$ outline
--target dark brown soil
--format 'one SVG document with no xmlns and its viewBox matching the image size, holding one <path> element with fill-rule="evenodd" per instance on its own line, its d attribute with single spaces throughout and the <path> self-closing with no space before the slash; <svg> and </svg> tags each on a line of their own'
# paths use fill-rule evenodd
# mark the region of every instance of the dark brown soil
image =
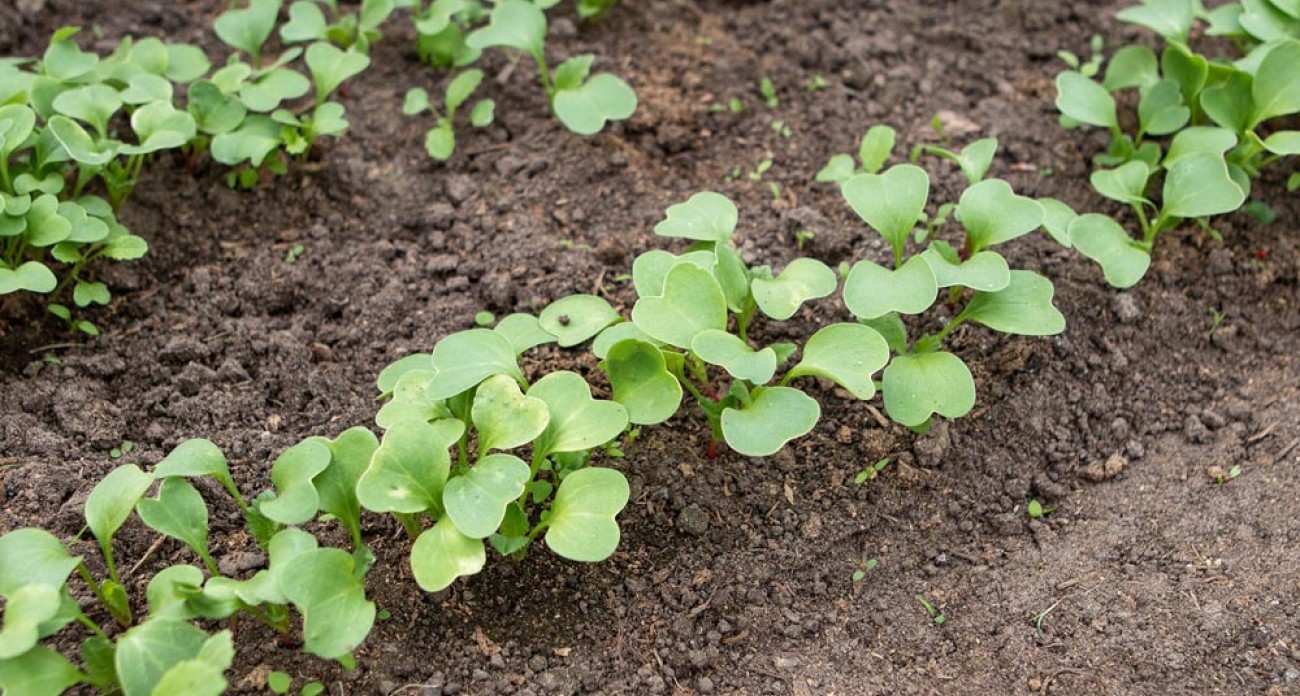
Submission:
<svg viewBox="0 0 1300 696">
<path fill-rule="evenodd" d="M 1009 339 L 970 329 L 955 344 L 975 370 L 981 393 L 975 412 L 920 439 L 880 421 L 871 407 L 824 392 L 822 425 L 771 460 L 702 459 L 708 429 L 693 415 L 647 433 L 619 466 L 634 483 L 620 550 L 609 564 L 570 565 L 540 549 L 522 564 L 499 563 L 437 597 L 419 592 L 404 561 L 406 548 L 389 521 L 372 518 L 372 597 L 393 616 L 377 625 L 351 673 L 280 647 L 270 634 L 242 625 L 232 684 L 256 692 L 270 668 L 329 682 L 331 694 L 1232 694 L 1300 692 L 1300 486 L 1299 202 L 1274 175 L 1256 190 L 1279 214 L 1269 227 L 1240 214 L 1221 221 L 1222 244 L 1193 231 L 1163 240 L 1152 274 L 1135 290 L 1117 294 L 1088 262 L 1041 239 L 1016 245 L 1012 260 L 1052 277 L 1070 328 L 1058 339 Z M 1117 44 L 1141 35 L 1109 19 L 1126 1 L 649 0 L 623 3 L 600 24 L 554 23 L 551 50 L 558 56 L 590 51 L 636 86 L 642 104 L 633 120 L 584 141 L 547 118 L 531 71 L 489 60 L 500 121 L 490 131 L 465 134 L 450 165 L 433 164 L 420 148 L 427 122 L 399 116 L 405 89 L 444 80 L 414 60 L 409 22 L 395 17 L 370 71 L 347 90 L 352 131 L 307 168 L 243 194 L 226 189 L 215 166 L 189 176 L 177 160 L 151 166 L 123 218 L 154 250 L 144 262 L 103 269 L 117 299 L 93 317 L 105 334 L 93 342 L 70 338 L 28 305 L 10 303 L 1 322 L 0 532 L 32 524 L 75 535 L 87 490 L 116 463 L 107 451 L 127 439 L 138 446 L 128 459 L 151 464 L 182 439 L 207 436 L 225 450 L 246 493 L 264 488 L 271 458 L 303 437 L 372 422 L 374 375 L 388 362 L 471 324 L 475 311 L 535 311 L 564 293 L 597 291 L 626 302 L 630 258 L 664 243 L 650 233 L 665 207 L 700 189 L 723 190 L 741 204 L 744 253 L 779 265 L 796 254 L 795 231 L 817 231 L 806 252 L 831 262 L 882 254 L 879 242 L 812 173 L 877 121 L 894 125 L 908 144 L 928 137 L 931 116 L 945 111 L 958 144 L 990 134 L 1003 144 L 994 172 L 1028 195 L 1056 196 L 1081 209 L 1105 208 L 1084 183 L 1096 137 L 1058 129 L 1052 104 L 1056 49 L 1083 50 L 1094 32 Z M 207 27 L 225 2 L 0 1 L 0 54 L 35 55 L 57 25 L 99 26 L 105 46 L 127 32 L 215 44 Z M 128 524 L 118 551 L 138 585 L 156 565 L 186 556 L 145 529 Z M 249 548 L 228 505 L 215 512 L 217 556 L 231 557 Z M 793 322 L 801 334 L 847 313 L 826 303 Z M 769 156 L 781 197 L 743 175 Z M 931 160 L 943 198 L 959 193 L 960 173 Z M 884 456 L 893 460 L 879 480 L 855 486 L 855 473 Z M 763 75 L 777 85 L 781 104 L 769 111 L 757 93 Z M 574 357 L 544 350 L 531 367 L 545 372 Z M 1206 470 L 1237 466 L 1241 476 L 1217 485 Z M 1030 521 L 1025 506 L 1035 497 L 1056 512 Z M 734 96 L 746 102 L 743 114 L 710 111 Z M 879 564 L 855 584 L 852 573 L 870 558 Z M 918 599 L 930 601 L 947 620 L 934 623 Z M 778 118 L 794 131 L 787 140 L 770 128 Z M 828 89 L 803 89 L 818 74 Z"/>
</svg>

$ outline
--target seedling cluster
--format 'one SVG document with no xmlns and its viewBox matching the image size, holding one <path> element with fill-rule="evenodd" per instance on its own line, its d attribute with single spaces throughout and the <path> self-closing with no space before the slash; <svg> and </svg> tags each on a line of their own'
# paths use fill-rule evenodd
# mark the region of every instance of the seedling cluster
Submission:
<svg viewBox="0 0 1300 696">
<path fill-rule="evenodd" d="M 550 109 L 568 130 L 586 137 L 601 132 L 608 122 L 628 119 L 638 106 L 635 93 L 625 81 L 610 73 L 591 74 L 595 58 L 591 53 L 570 57 L 552 71 L 547 60 L 545 43 L 548 27 L 546 11 L 558 4 L 558 0 L 497 0 L 492 6 L 480 0 L 434 0 L 414 16 L 421 60 L 436 68 L 459 68 L 475 64 L 487 49 L 505 49 L 530 57 L 535 64 Z M 426 149 L 434 159 L 447 160 L 454 150 L 454 112 L 482 80 L 482 72 L 476 69 L 456 76 L 446 89 L 445 109 L 426 139 Z M 593 19 L 615 4 L 616 0 L 581 0 L 576 8 L 583 19 Z M 493 101 L 484 99 L 475 105 L 469 121 L 476 127 L 484 127 L 493 121 Z M 429 108 L 429 97 L 421 90 L 413 90 L 407 95 L 408 116 Z"/>
<path fill-rule="evenodd" d="M 1167 41 L 1160 55 L 1142 44 L 1123 47 L 1112 56 L 1100 81 L 1096 65 L 1088 75 L 1079 67 L 1058 74 L 1056 103 L 1065 127 L 1097 127 L 1109 130 L 1112 139 L 1106 152 L 1097 155 L 1091 182 L 1099 194 L 1130 207 L 1138 236 L 1133 238 L 1123 221 L 1101 214 L 1082 215 L 1072 222 L 1067 232 L 1076 249 L 1102 266 L 1107 281 L 1118 287 L 1132 287 L 1146 274 L 1156 238 L 1192 219 L 1217 236 L 1206 220 L 1241 208 L 1250 196 L 1253 181 L 1268 166 L 1300 153 L 1300 131 L 1283 130 L 1286 119 L 1300 112 L 1300 83 L 1294 78 L 1300 61 L 1300 9 L 1292 3 L 1269 0 L 1227 3 L 1207 12 L 1199 0 L 1147 0 L 1118 14 L 1120 19 L 1152 29 Z M 1226 37 L 1242 51 L 1236 60 L 1203 55 L 1191 47 L 1191 35 L 1198 22 L 1204 22 L 1206 35 Z M 1123 130 L 1115 94 L 1137 91 L 1135 131 Z M 1288 189 L 1300 187 L 1299 173 L 1291 175 Z"/>
</svg>

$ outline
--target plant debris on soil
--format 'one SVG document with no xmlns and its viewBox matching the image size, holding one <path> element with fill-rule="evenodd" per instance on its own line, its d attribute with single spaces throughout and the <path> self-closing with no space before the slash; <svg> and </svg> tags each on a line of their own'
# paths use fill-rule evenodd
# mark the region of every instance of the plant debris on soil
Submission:
<svg viewBox="0 0 1300 696">
<path fill-rule="evenodd" d="M 325 682 L 331 694 L 1285 694 L 1300 689 L 1300 365 L 1300 203 L 1275 172 L 1257 187 L 1279 216 L 1265 227 L 1242 213 L 1218 220 L 1222 243 L 1190 228 L 1161 244 L 1146 281 L 1122 294 L 1106 286 L 1096 266 L 1045 239 L 1017 246 L 1013 263 L 1051 277 L 1069 328 L 1051 340 L 960 330 L 954 347 L 975 371 L 980 400 L 970 416 L 915 437 L 867 404 L 821 393 L 825 417 L 814 432 L 768 460 L 704 456 L 709 427 L 693 414 L 646 433 L 616 466 L 633 482 L 618 553 L 602 565 L 566 563 L 540 548 L 521 564 L 503 561 L 435 596 L 422 593 L 412 580 L 399 528 L 370 519 L 376 561 L 367 592 L 391 617 L 378 623 L 349 671 L 280 646 L 269 630 L 241 623 L 232 692 L 263 693 L 270 669 Z M 207 437 L 224 450 L 246 495 L 266 485 L 274 455 L 306 436 L 372 423 L 377 370 L 473 323 L 475 312 L 537 311 L 561 295 L 590 291 L 624 304 L 635 297 L 625 279 L 634 253 L 663 244 L 651 234 L 665 207 L 699 190 L 720 190 L 739 202 L 741 252 L 778 263 L 797 255 L 796 231 L 815 230 L 801 252 L 831 263 L 886 254 L 832 187 L 811 182 L 830 153 L 850 150 L 870 124 L 889 123 L 908 144 L 934 137 L 929 122 L 940 113 L 956 143 L 993 135 L 1002 147 L 992 170 L 1025 195 L 1058 197 L 1080 210 L 1110 210 L 1084 183 L 1102 136 L 1059 128 L 1052 102 L 1057 49 L 1084 50 L 1091 35 L 1140 40 L 1144 35 L 1111 19 L 1125 1 L 648 0 L 622 3 L 597 23 L 553 22 L 551 49 L 561 57 L 592 51 L 637 89 L 641 104 L 634 117 L 589 140 L 572 135 L 549 116 L 530 76 L 495 57 L 486 63 L 499 121 L 466 135 L 448 165 L 431 162 L 420 143 L 429 124 L 400 116 L 404 91 L 447 80 L 419 64 L 408 19 L 395 15 L 373 50 L 374 66 L 348 89 L 350 132 L 311 163 L 247 192 L 230 191 L 215 164 L 186 177 L 180 157 L 154 163 L 121 217 L 152 248 L 145 260 L 101 269 L 116 300 L 94 316 L 102 337 L 71 340 L 34 300 L 0 303 L 0 531 L 38 525 L 68 539 L 80 531 L 82 503 L 125 439 L 136 446 L 123 460 L 151 464 L 185 438 Z M 127 33 L 217 46 L 209 26 L 224 1 L 0 0 L 0 52 L 35 56 L 57 26 L 91 26 L 105 47 Z M 149 569 L 187 553 L 134 521 L 119 534 L 117 554 L 138 597 Z M 214 511 L 212 549 L 225 569 L 248 572 L 262 564 L 228 500 Z M 531 358 L 532 370 L 590 369 L 589 358 L 551 348 Z M 963 184 L 955 165 L 926 160 L 949 199 Z M 826 302 L 793 322 L 805 329 L 849 316 Z M 773 160 L 763 182 L 725 176 Z M 856 474 L 886 456 L 891 464 L 860 485 Z M 780 101 L 770 109 L 758 88 L 767 76 Z M 745 110 L 710 109 L 737 97 Z M 1031 499 L 1051 514 L 1029 517 Z"/>
</svg>

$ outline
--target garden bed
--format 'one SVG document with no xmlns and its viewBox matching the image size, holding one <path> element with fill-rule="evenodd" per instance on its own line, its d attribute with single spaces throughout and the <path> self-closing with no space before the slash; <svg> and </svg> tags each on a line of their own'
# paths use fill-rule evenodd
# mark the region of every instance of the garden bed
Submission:
<svg viewBox="0 0 1300 696">
<path fill-rule="evenodd" d="M 693 414 L 646 432 L 615 466 L 633 483 L 619 550 L 607 564 L 569 564 L 539 546 L 523 563 L 500 562 L 434 596 L 412 581 L 399 526 L 374 518 L 369 596 L 392 616 L 377 623 L 351 672 L 280 646 L 271 631 L 241 623 L 230 681 L 235 691 L 262 691 L 268 669 L 326 681 L 332 693 L 486 694 L 651 693 L 904 694 L 1287 693 L 1300 683 L 1300 520 L 1296 514 L 1300 427 L 1300 202 L 1276 172 L 1257 187 L 1279 215 L 1265 227 L 1243 213 L 1217 220 L 1224 242 L 1189 229 L 1161 243 L 1148 278 L 1123 294 L 1107 286 L 1096 266 L 1044 238 L 1015 247 L 1012 262 L 1052 278 L 1068 331 L 1047 340 L 959 331 L 953 346 L 974 370 L 980 398 L 971 415 L 918 438 L 865 404 L 816 389 L 825 417 L 814 432 L 771 458 L 705 457 L 709 425 Z M 912 2 L 656 0 L 621 4 L 596 24 L 552 23 L 551 50 L 562 56 L 592 50 L 636 88 L 641 104 L 632 119 L 582 140 L 548 117 L 530 71 L 489 59 L 485 84 L 498 103 L 496 125 L 464 136 L 448 165 L 432 163 L 420 146 L 430 122 L 400 116 L 404 91 L 445 80 L 416 61 L 409 21 L 396 15 L 373 50 L 374 66 L 346 89 L 351 131 L 304 166 L 244 193 L 227 189 L 220 168 L 165 158 L 148 169 L 122 219 L 152 247 L 146 259 L 101 270 L 117 299 L 94 316 L 102 337 L 71 340 L 32 300 L 0 303 L 0 531 L 40 525 L 65 538 L 78 532 L 87 491 L 117 463 L 108 453 L 127 439 L 136 445 L 125 460 L 151 464 L 184 439 L 204 436 L 223 448 L 246 495 L 265 487 L 272 458 L 302 438 L 372 423 L 377 370 L 473 323 L 475 312 L 537 312 L 558 296 L 589 291 L 625 309 L 636 298 L 624 277 L 636 253 L 663 245 L 651 232 L 666 207 L 702 189 L 727 192 L 742 210 L 736 239 L 742 251 L 778 265 L 802 252 L 832 264 L 885 253 L 832 187 L 811 181 L 831 153 L 849 150 L 870 124 L 890 123 L 908 144 L 932 137 L 930 118 L 941 112 L 957 143 L 994 135 L 1002 146 L 992 170 L 1025 195 L 1058 197 L 1078 209 L 1109 209 L 1085 184 L 1099 138 L 1058 127 L 1052 101 L 1057 49 L 1083 50 L 1090 36 L 1146 38 L 1109 18 L 1126 2 Z M 146 3 L 51 0 L 0 7 L 0 53 L 37 56 L 52 29 L 69 24 L 98 27 L 105 48 L 128 32 L 218 47 L 209 27 L 226 2 Z M 187 551 L 134 522 L 118 538 L 129 587 Z M 254 560 L 233 504 L 214 509 L 213 555 L 233 567 Z M 529 355 L 529 372 L 595 369 L 589 356 L 550 348 Z M 829 301 L 795 317 L 801 330 L 849 317 Z M 963 186 L 957 167 L 929 162 L 949 199 Z M 757 87 L 764 76 L 777 85 L 778 107 L 766 107 Z M 854 483 L 865 465 L 891 458 L 877 480 Z M 774 164 L 759 183 L 744 175 L 769 157 Z M 1055 511 L 1036 520 L 1025 513 L 1031 498 Z M 1206 471 L 1241 469 L 1222 485 Z M 709 107 L 741 98 L 742 113 Z M 800 253 L 795 232 L 817 232 Z M 936 624 L 917 597 L 944 614 Z M 827 88 L 804 89 L 819 74 Z"/>
</svg>

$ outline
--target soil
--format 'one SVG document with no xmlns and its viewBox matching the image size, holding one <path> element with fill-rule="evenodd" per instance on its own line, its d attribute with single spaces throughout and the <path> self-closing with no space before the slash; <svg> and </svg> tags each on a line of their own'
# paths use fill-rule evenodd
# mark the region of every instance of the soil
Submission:
<svg viewBox="0 0 1300 696">
<path fill-rule="evenodd" d="M 419 591 L 403 559 L 408 548 L 389 519 L 368 520 L 377 557 L 369 594 L 392 617 L 377 624 L 350 672 L 282 647 L 269 632 L 241 624 L 233 690 L 262 693 L 268 669 L 327 682 L 331 694 L 1300 694 L 1300 493 L 1295 466 L 1300 458 L 1299 202 L 1276 171 L 1255 190 L 1279 215 L 1266 227 L 1241 213 L 1218 221 L 1222 243 L 1194 229 L 1163 239 L 1150 275 L 1123 294 L 1106 286 L 1094 265 L 1040 237 L 1012 245 L 1012 263 L 1052 277 L 1070 328 L 1056 339 L 1005 338 L 975 328 L 958 333 L 954 347 L 973 367 L 981 395 L 974 413 L 919 438 L 882 420 L 876 407 L 819 390 L 825 418 L 813 433 L 771 459 L 703 458 L 708 429 L 696 414 L 650 429 L 617 466 L 634 484 L 619 552 L 607 564 L 572 565 L 540 549 L 522 563 L 497 562 L 438 596 Z M 130 460 L 151 465 L 180 440 L 206 436 L 224 449 L 246 494 L 267 487 L 270 460 L 303 437 L 373 422 L 373 378 L 386 363 L 472 325 L 475 311 L 535 311 L 569 292 L 599 292 L 626 306 L 631 257 L 666 244 L 651 234 L 665 207 L 700 189 L 725 191 L 742 207 L 739 240 L 747 259 L 779 265 L 803 252 L 830 262 L 883 255 L 881 244 L 813 173 L 874 123 L 893 124 L 905 144 L 934 138 L 930 118 L 941 112 L 956 143 L 994 135 L 1002 145 L 994 170 L 1023 194 L 1058 197 L 1079 209 L 1110 210 L 1084 183 L 1099 137 L 1058 127 L 1052 105 L 1058 48 L 1084 52 L 1093 33 L 1116 45 L 1150 37 L 1110 18 L 1125 2 L 802 0 L 652 0 L 622 3 L 598 24 L 553 21 L 550 49 L 557 58 L 588 51 L 635 86 L 642 102 L 634 118 L 588 140 L 571 135 L 547 116 L 530 67 L 487 60 L 499 121 L 488 131 L 465 132 L 449 165 L 432 163 L 420 147 L 429 121 L 399 115 L 406 88 L 440 88 L 446 77 L 419 66 L 406 18 L 393 18 L 370 71 L 346 90 L 351 131 L 308 164 L 245 193 L 227 189 L 220 168 L 163 158 L 148 169 L 122 219 L 152 245 L 146 260 L 101 269 L 116 300 L 91 316 L 104 332 L 96 341 L 70 338 L 34 304 L 9 301 L 0 313 L 0 532 L 35 524 L 71 538 L 89 487 L 117 463 L 108 450 L 132 440 Z M 99 30 L 82 38 L 102 51 L 128 32 L 217 46 L 208 28 L 224 1 L 0 0 L 0 54 L 39 55 L 52 28 L 73 23 Z M 159 566 L 188 557 L 135 522 L 118 539 L 134 590 Z M 238 566 L 251 548 L 232 506 L 212 494 L 215 555 Z M 799 336 L 848 314 L 833 302 L 802 311 L 788 329 Z M 947 163 L 927 159 L 938 199 L 959 194 L 962 175 Z M 529 359 L 533 372 L 591 364 L 577 355 L 546 349 Z M 879 478 L 858 486 L 856 473 L 885 456 L 891 461 Z M 764 75 L 778 87 L 779 106 L 769 110 L 757 92 Z M 735 96 L 747 105 L 739 115 L 709 108 Z M 768 157 L 775 163 L 759 183 L 745 175 Z M 1025 514 L 1031 498 L 1054 511 L 1039 520 Z M 794 233 L 817 232 L 801 252 Z M 816 74 L 828 87 L 804 89 Z"/>
</svg>

